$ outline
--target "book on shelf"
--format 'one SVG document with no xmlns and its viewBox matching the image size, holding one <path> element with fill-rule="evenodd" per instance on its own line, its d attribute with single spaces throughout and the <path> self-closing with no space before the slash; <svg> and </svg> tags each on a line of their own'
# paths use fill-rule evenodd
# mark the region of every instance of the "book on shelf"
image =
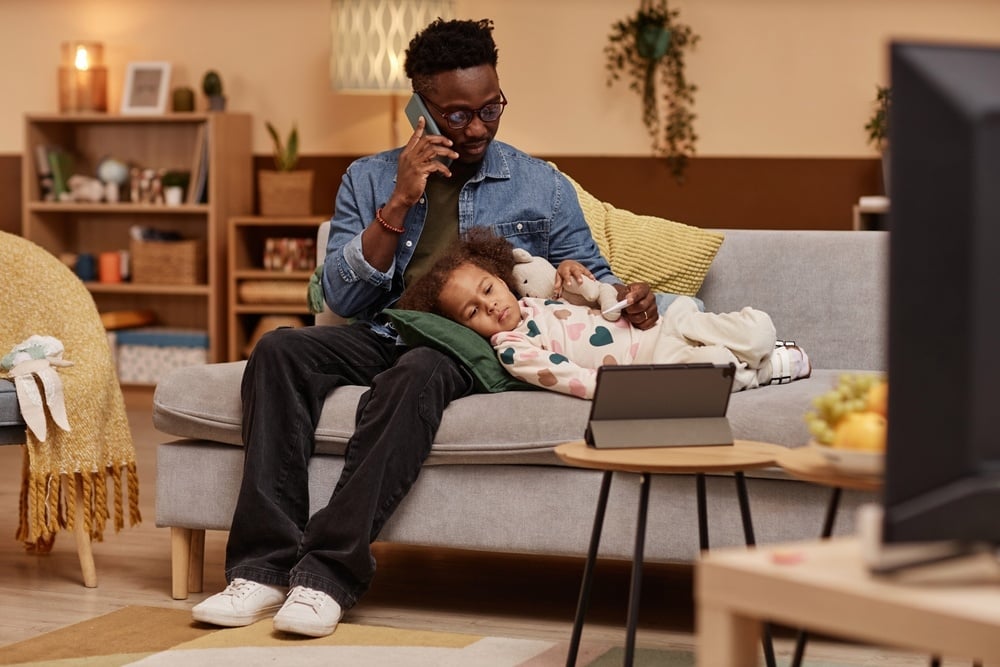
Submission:
<svg viewBox="0 0 1000 667">
<path fill-rule="evenodd" d="M 73 159 L 71 154 L 60 147 L 38 144 L 34 147 L 36 172 L 39 182 L 39 200 L 44 201 L 60 201 L 61 195 L 69 193 L 68 179 L 73 174 Z"/>
<path fill-rule="evenodd" d="M 207 128 L 204 123 L 199 125 L 194 146 L 193 160 L 186 203 L 193 204 L 206 202 L 208 165 L 209 158 Z"/>
<path fill-rule="evenodd" d="M 49 161 L 49 156 L 47 147 L 38 143 L 35 147 L 35 163 L 39 189 L 39 200 L 44 201 L 51 201 L 55 200 L 54 184 L 51 167 Z"/>
<path fill-rule="evenodd" d="M 63 195 L 69 195 L 69 191 L 68 181 L 73 172 L 73 163 L 72 156 L 66 151 L 60 148 L 48 148 L 47 153 L 48 162 L 51 172 L 52 184 L 52 190 L 55 200 L 59 201 L 63 199 Z"/>
</svg>

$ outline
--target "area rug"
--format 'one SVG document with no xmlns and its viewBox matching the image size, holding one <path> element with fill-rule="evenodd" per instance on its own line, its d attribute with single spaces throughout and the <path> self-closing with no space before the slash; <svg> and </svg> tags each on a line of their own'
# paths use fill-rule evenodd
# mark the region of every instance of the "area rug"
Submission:
<svg viewBox="0 0 1000 667">
<path fill-rule="evenodd" d="M 333 635 L 318 639 L 308 639 L 274 631 L 270 619 L 242 628 L 224 629 L 192 622 L 189 610 L 132 606 L 17 643 L 0 648 L 0 664 L 39 667 L 116 667 L 135 664 L 147 667 L 214 667 L 232 665 L 247 667 L 290 665 L 297 667 L 316 667 L 334 665 L 358 667 L 560 667 L 566 663 L 567 642 L 480 636 L 341 623 Z M 694 657 L 690 651 L 637 648 L 634 667 L 694 667 Z M 622 647 L 584 642 L 576 664 L 588 667 L 609 667 L 622 665 Z M 823 663 L 806 663 L 811 667 L 837 667 Z"/>
</svg>

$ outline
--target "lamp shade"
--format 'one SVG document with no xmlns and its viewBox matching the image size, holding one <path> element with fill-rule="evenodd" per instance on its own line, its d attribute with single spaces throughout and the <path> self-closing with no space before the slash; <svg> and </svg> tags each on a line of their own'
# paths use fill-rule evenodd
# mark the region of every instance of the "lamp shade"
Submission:
<svg viewBox="0 0 1000 667">
<path fill-rule="evenodd" d="M 396 93 L 411 90 L 411 85 L 404 72 L 405 51 L 414 35 L 438 17 L 451 18 L 453 14 L 453 0 L 333 0 L 332 25 L 332 43 L 330 68 L 333 87 L 340 92 L 373 93 Z"/>
</svg>

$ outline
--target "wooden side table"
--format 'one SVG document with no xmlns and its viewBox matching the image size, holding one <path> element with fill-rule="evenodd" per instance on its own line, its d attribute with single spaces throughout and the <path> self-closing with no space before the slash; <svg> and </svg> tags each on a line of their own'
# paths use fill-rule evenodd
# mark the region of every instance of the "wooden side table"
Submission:
<svg viewBox="0 0 1000 667">
<path fill-rule="evenodd" d="M 820 536 L 821 539 L 828 539 L 832 533 L 843 489 L 877 492 L 882 488 L 882 476 L 852 475 L 843 473 L 829 463 L 821 454 L 810 447 L 801 447 L 793 449 L 786 449 L 779 456 L 777 460 L 778 465 L 795 478 L 812 483 L 828 486 L 832 488 Z M 798 633 L 790 667 L 799 667 L 802 662 L 809 633 L 803 630 Z"/>
<path fill-rule="evenodd" d="M 697 659 L 698 667 L 751 667 L 757 664 L 755 646 L 763 619 L 884 646 L 981 661 L 982 665 L 1000 665 L 1000 580 L 994 562 L 988 577 L 981 561 L 972 568 L 977 574 L 952 572 L 954 579 L 929 583 L 904 583 L 872 575 L 863 563 L 861 543 L 854 537 L 765 546 L 754 550 L 724 549 L 707 554 L 696 563 Z"/>
<path fill-rule="evenodd" d="M 748 496 L 743 470 L 773 466 L 784 448 L 773 444 L 737 440 L 733 445 L 713 446 L 620 449 L 595 449 L 580 440 L 555 447 L 555 452 L 561 460 L 572 466 L 604 471 L 566 665 L 575 665 L 585 616 L 587 612 L 594 568 L 597 556 L 613 472 L 639 473 L 641 477 L 637 523 L 629 597 L 624 664 L 629 667 L 633 661 L 643 563 L 650 478 L 651 474 L 695 474 L 700 545 L 703 551 L 709 549 L 707 519 L 705 473 L 734 472 L 746 543 L 749 547 L 755 544 Z M 772 667 L 775 663 L 772 645 L 765 627 L 764 651 L 767 664 Z"/>
</svg>

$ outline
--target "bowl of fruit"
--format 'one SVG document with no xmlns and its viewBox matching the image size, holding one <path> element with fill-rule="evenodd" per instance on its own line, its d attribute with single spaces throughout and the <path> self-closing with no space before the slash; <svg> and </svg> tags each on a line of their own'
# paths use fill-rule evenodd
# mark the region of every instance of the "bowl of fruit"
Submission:
<svg viewBox="0 0 1000 667">
<path fill-rule="evenodd" d="M 810 443 L 833 467 L 844 473 L 864 475 L 879 475 L 883 472 L 886 444 L 888 383 L 884 376 L 875 374 L 842 374 L 833 389 L 813 399 L 814 409 L 806 414 L 806 421 L 813 439 Z"/>
</svg>

